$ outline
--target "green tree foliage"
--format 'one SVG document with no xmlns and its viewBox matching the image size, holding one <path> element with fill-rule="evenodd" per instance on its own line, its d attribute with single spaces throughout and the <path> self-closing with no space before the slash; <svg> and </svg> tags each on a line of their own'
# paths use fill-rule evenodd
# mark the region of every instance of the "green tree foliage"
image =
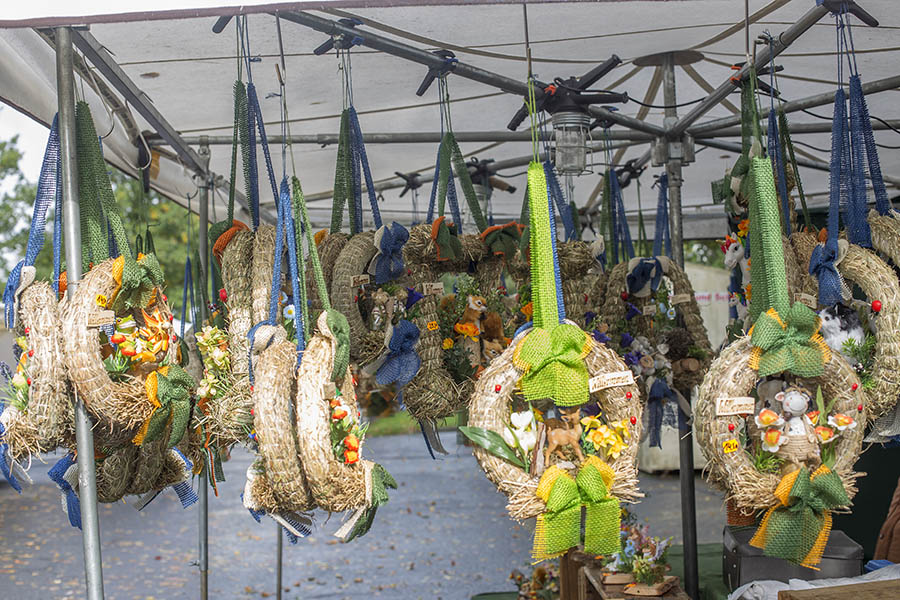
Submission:
<svg viewBox="0 0 900 600">
<path fill-rule="evenodd" d="M 139 181 L 110 166 L 109 173 L 119 210 L 130 238 L 133 251 L 137 235 L 145 236 L 148 222 L 153 239 L 157 257 L 166 275 L 166 293 L 176 315 L 180 315 L 184 280 L 184 267 L 188 246 L 188 223 L 192 233 L 190 241 L 191 253 L 197 246 L 198 218 L 185 209 L 154 192 L 144 195 Z M 18 148 L 17 137 L 0 141 L 0 240 L 0 283 L 4 289 L 10 269 L 24 256 L 36 191 L 36 184 L 26 180 L 19 166 L 22 154 Z M 35 264 L 38 279 L 51 280 L 53 271 L 52 243 L 54 220 L 52 206 L 47 217 L 44 247 Z"/>
</svg>

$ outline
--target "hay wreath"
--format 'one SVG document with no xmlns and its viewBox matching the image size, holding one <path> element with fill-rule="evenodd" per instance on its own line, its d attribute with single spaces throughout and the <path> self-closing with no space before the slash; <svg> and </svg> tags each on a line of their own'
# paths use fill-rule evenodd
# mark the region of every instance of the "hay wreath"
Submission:
<svg viewBox="0 0 900 600">
<path fill-rule="evenodd" d="M 745 336 L 726 347 L 711 365 L 700 390 L 694 411 L 699 443 L 708 461 L 708 476 L 711 483 L 723 490 L 742 512 L 749 514 L 775 506 L 779 502 L 774 493 L 781 479 L 778 472 L 760 472 L 744 443 L 735 451 L 733 444 L 722 444 L 740 438 L 743 431 L 747 437 L 757 437 L 762 432 L 752 419 L 745 420 L 746 415 L 717 415 L 717 399 L 748 397 L 755 389 L 759 378 L 757 372 L 750 365 L 752 345 L 749 337 Z M 797 381 L 811 391 L 821 386 L 823 396 L 833 401 L 833 412 L 857 417 L 863 423 L 866 417 L 867 405 L 855 371 L 835 352 L 826 364 L 823 376 Z M 863 427 L 858 426 L 847 430 L 833 443 L 836 461 L 831 469 L 840 476 L 848 496 L 852 499 L 856 491 L 855 482 L 860 475 L 852 469 L 862 449 Z"/>
<path fill-rule="evenodd" d="M 17 461 L 70 444 L 73 439 L 73 408 L 69 398 L 63 352 L 62 330 L 56 294 L 48 283 L 42 282 L 27 283 L 33 276 L 33 269 L 30 277 L 26 276 L 18 290 L 16 329 L 16 341 L 22 353 L 13 378 L 10 383 L 10 400 L 1 417 L 4 430 L 1 442 L 8 444 L 10 459 Z"/>
<path fill-rule="evenodd" d="M 642 408 L 638 387 L 633 382 L 627 385 L 606 388 L 591 394 L 591 403 L 597 402 L 608 422 L 631 422 L 627 447 L 610 464 L 616 476 L 609 493 L 622 501 L 633 502 L 642 496 L 638 489 L 637 469 L 635 460 L 641 436 L 641 420 Z M 506 350 L 486 368 L 476 383 L 469 409 L 469 425 L 502 435 L 509 425 L 517 382 L 522 374 L 513 364 L 513 356 L 517 343 L 525 337 L 527 331 L 517 336 Z M 512 518 L 520 521 L 542 514 L 547 506 L 536 494 L 539 477 L 477 446 L 474 455 L 487 476 L 508 498 L 507 508 Z M 589 354 L 584 359 L 589 375 L 594 378 L 609 373 L 629 371 L 616 353 L 601 344 L 593 344 Z"/>
<path fill-rule="evenodd" d="M 340 254 L 349 239 L 348 235 L 342 232 L 330 233 L 326 230 L 321 230 L 316 235 L 316 239 L 322 238 L 316 244 L 326 288 L 331 291 L 334 272 Z M 305 278 L 310 309 L 310 318 L 315 320 L 324 308 L 318 294 L 313 265 L 307 264 L 305 272 Z"/>
<path fill-rule="evenodd" d="M 124 258 L 103 261 L 86 274 L 73 295 L 69 293 L 60 308 L 66 364 L 70 379 L 90 412 L 102 426 L 109 430 L 116 428 L 133 432 L 150 418 L 155 409 L 145 390 L 144 379 L 164 362 L 177 363 L 177 344 L 169 343 L 172 337 L 171 312 L 159 288 L 145 289 L 140 293 L 150 299 L 145 305 L 116 314 L 106 308 L 112 306 L 119 291 Z M 113 381 L 106 367 L 98 340 L 101 333 L 101 326 L 121 324 L 126 319 L 139 330 L 143 328 L 152 330 L 154 340 L 165 348 L 156 350 L 149 348 L 150 354 L 130 373 L 123 373 L 119 381 Z"/>
<path fill-rule="evenodd" d="M 227 326 L 229 341 L 229 348 L 232 359 L 232 371 L 237 374 L 245 374 L 249 372 L 248 357 L 249 342 L 246 336 L 253 324 L 252 311 L 252 280 L 254 233 L 245 229 L 236 232 L 224 248 L 221 255 L 221 272 L 227 310 Z"/>
</svg>

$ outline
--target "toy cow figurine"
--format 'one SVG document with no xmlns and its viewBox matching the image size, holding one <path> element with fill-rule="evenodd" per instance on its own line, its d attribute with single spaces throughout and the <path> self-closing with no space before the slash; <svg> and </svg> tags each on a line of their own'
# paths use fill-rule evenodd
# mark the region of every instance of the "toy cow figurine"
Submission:
<svg viewBox="0 0 900 600">
<path fill-rule="evenodd" d="M 784 459 L 785 463 L 782 468 L 782 475 L 792 472 L 806 466 L 812 469 L 816 467 L 820 461 L 820 450 L 813 425 L 805 415 L 808 411 L 811 398 L 809 393 L 806 389 L 796 386 L 790 386 L 783 391 L 776 394 L 775 399 L 781 402 L 786 424 L 784 433 L 785 441 L 775 454 Z"/>
</svg>

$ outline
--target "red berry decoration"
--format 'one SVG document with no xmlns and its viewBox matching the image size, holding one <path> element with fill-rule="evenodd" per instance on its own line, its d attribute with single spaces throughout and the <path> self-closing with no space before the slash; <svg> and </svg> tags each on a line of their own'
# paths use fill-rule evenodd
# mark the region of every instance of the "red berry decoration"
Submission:
<svg viewBox="0 0 900 600">
<path fill-rule="evenodd" d="M 879 300 L 873 300 L 871 304 L 871 309 L 875 312 L 877 313 L 881 311 L 882 307 L 882 302 Z"/>
<path fill-rule="evenodd" d="M 26 379 L 26 384 L 30 386 L 32 383 L 32 381 L 30 377 Z"/>
<path fill-rule="evenodd" d="M 252 392 L 254 391 L 254 387 L 252 384 L 250 387 L 250 391 Z M 251 415 L 252 413 L 252 408 L 251 410 Z"/>
<path fill-rule="evenodd" d="M 25 327 L 24 332 L 27 336 L 30 332 L 30 328 L 29 327 Z"/>
<path fill-rule="evenodd" d="M 228 296 L 226 291 L 224 287 L 219 290 L 219 298 L 222 302 L 226 302 L 227 300 L 227 296 Z"/>
<path fill-rule="evenodd" d="M 167 302 L 167 296 L 164 294 L 161 295 L 163 302 Z"/>
<path fill-rule="evenodd" d="M 728 426 L 729 433 L 730 432 L 734 432 L 735 428 L 735 426 L 733 423 L 729 423 Z"/>
<path fill-rule="evenodd" d="M 637 420 L 638 419 L 634 416 L 631 416 L 630 419 L 631 424 L 634 425 L 636 424 Z"/>
<path fill-rule="evenodd" d="M 856 391 L 858 388 L 858 383 L 854 382 L 851 387 L 852 391 Z"/>
<path fill-rule="evenodd" d="M 355 295 L 354 298 L 354 303 L 358 302 L 358 295 Z"/>
<path fill-rule="evenodd" d="M 174 315 L 172 314 L 170 314 L 169 317 L 170 322 L 173 322 L 174 320 Z"/>
<path fill-rule="evenodd" d="M 632 392 L 628 391 L 625 395 L 626 399 L 631 399 L 633 395 Z"/>
<path fill-rule="evenodd" d="M 620 296 L 623 301 L 627 301 L 629 297 L 629 295 L 627 291 L 623 291 Z"/>
<path fill-rule="evenodd" d="M 32 349 L 31 348 L 28 352 L 28 357 L 33 357 L 34 353 L 34 350 Z"/>
<path fill-rule="evenodd" d="M 858 412 L 861 412 L 863 409 L 863 405 L 861 404 L 860 403 L 857 407 Z"/>
<path fill-rule="evenodd" d="M 494 388 L 495 393 L 499 393 L 500 392 L 502 388 L 500 384 L 496 384 Z"/>
</svg>

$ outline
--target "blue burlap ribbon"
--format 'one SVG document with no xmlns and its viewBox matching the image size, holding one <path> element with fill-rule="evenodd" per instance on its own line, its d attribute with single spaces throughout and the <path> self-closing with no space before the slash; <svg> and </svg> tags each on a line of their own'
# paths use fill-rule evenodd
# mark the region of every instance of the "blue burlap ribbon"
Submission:
<svg viewBox="0 0 900 600">
<path fill-rule="evenodd" d="M 12 471 L 12 460 L 8 453 L 9 449 L 8 444 L 4 442 L 0 444 L 0 470 L 7 481 L 18 493 L 22 492 L 21 484 L 18 481 Z M 3 439 L 6 433 L 4 425 L 0 422 L 0 439 Z"/>
<path fill-rule="evenodd" d="M 662 278 L 662 266 L 660 262 L 657 258 L 642 258 L 635 267 L 627 276 L 627 284 L 629 292 L 633 294 L 642 289 L 649 280 L 652 293 L 657 290 Z"/>
<path fill-rule="evenodd" d="M 836 239 L 832 242 L 830 238 L 824 245 L 816 246 L 813 251 L 810 262 L 809 273 L 815 276 L 819 283 L 819 303 L 825 306 L 832 306 L 842 301 L 841 286 L 841 278 L 835 264 L 838 254 Z"/>
<path fill-rule="evenodd" d="M 677 401 L 677 397 L 675 393 L 664 379 L 658 378 L 652 384 L 648 394 L 648 429 L 649 443 L 650 447 L 656 447 L 661 448 L 661 429 L 663 417 L 663 401 L 668 400 Z"/>
<path fill-rule="evenodd" d="M 374 239 L 377 251 L 373 264 L 375 281 L 376 285 L 382 285 L 403 275 L 405 270 L 402 252 L 403 246 L 409 239 L 409 231 L 396 221 L 389 226 L 385 225 L 377 230 Z"/>
<path fill-rule="evenodd" d="M 48 473 L 49 478 L 57 485 L 64 496 L 68 518 L 71 526 L 81 529 L 82 525 L 81 520 L 79 498 L 70 484 L 65 478 L 66 472 L 77 462 L 73 453 L 68 453 L 53 466 Z"/>
<path fill-rule="evenodd" d="M 398 388 L 402 388 L 414 378 L 421 366 L 421 360 L 414 348 L 420 336 L 418 328 L 408 320 L 400 320 L 394 327 L 388 346 L 389 352 L 385 361 L 378 369 L 376 373 L 376 382 L 380 385 L 386 385 L 396 382 Z"/>
</svg>

